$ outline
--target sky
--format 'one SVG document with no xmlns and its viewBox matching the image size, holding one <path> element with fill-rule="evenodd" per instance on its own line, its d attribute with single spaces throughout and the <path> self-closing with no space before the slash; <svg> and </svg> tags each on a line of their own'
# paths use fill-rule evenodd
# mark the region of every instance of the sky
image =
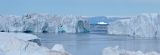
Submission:
<svg viewBox="0 0 160 55">
<path fill-rule="evenodd" d="M 67 15 L 84 16 L 132 16 L 137 15 L 143 13 L 158 13 L 160 10 L 160 0 L 0 0 L 0 14 L 5 15 L 22 15 L 28 13 L 41 13 L 52 14 L 63 15 Z"/>
</svg>

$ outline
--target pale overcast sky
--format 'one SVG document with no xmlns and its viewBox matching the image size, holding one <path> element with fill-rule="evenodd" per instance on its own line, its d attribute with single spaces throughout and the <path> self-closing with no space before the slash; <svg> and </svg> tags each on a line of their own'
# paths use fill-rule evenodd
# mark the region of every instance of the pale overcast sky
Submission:
<svg viewBox="0 0 160 55">
<path fill-rule="evenodd" d="M 152 13 L 159 12 L 160 10 L 160 0 L 0 0 L 0 14 L 5 15 L 11 14 L 14 15 L 22 15 L 26 13 L 46 13 L 50 14 L 67 15 L 74 15 L 91 16 L 131 16 L 143 13 Z"/>
</svg>

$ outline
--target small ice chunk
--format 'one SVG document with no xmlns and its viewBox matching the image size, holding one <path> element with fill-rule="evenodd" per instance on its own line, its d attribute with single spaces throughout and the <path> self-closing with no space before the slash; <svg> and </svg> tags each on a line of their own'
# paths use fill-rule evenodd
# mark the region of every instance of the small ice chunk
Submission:
<svg viewBox="0 0 160 55">
<path fill-rule="evenodd" d="M 52 49 L 52 50 L 65 52 L 65 50 L 62 44 L 55 44 Z"/>
<path fill-rule="evenodd" d="M 62 44 L 55 44 L 51 50 L 55 52 L 60 53 L 63 55 L 72 55 L 66 51 L 65 50 Z"/>
</svg>

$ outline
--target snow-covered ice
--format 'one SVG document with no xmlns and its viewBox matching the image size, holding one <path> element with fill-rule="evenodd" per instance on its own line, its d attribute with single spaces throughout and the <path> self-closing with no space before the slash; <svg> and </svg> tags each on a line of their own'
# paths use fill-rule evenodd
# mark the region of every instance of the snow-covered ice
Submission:
<svg viewBox="0 0 160 55">
<path fill-rule="evenodd" d="M 60 51 L 53 50 L 40 46 L 39 46 L 35 43 L 23 40 L 13 36 L 19 36 L 19 37 L 24 36 L 20 34 L 20 35 L 18 33 L 14 35 L 13 33 L 12 35 L 9 33 L 0 33 L 0 54 L 5 55 L 71 55 L 69 53 L 64 50 L 62 51 L 58 50 Z M 29 37 L 35 36 L 30 34 L 24 34 L 27 35 Z M 56 50 L 56 48 L 59 49 L 58 47 L 54 47 Z M 63 48 L 63 46 L 59 46 L 62 48 Z"/>
<path fill-rule="evenodd" d="M 160 53 L 154 51 L 145 53 L 141 51 L 128 51 L 130 50 L 121 49 L 117 46 L 115 47 L 108 47 L 103 49 L 102 54 L 103 55 L 160 55 Z"/>
</svg>

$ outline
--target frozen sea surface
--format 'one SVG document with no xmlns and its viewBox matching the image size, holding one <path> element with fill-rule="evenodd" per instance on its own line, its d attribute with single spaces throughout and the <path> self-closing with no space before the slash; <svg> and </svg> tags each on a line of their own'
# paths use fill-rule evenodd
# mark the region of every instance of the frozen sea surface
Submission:
<svg viewBox="0 0 160 55">
<path fill-rule="evenodd" d="M 115 35 L 99 34 L 82 34 L 84 33 L 78 34 L 62 34 L 46 33 L 33 33 L 35 34 L 42 39 L 41 41 L 43 46 L 50 48 L 55 44 L 63 44 L 65 49 L 69 52 L 74 55 L 102 55 L 102 50 L 107 47 L 111 47 L 118 46 L 122 49 L 124 49 L 132 51 L 137 51 L 148 52 L 153 51 L 160 52 L 160 40 L 152 39 L 135 39 L 129 36 L 121 35 Z"/>
</svg>

